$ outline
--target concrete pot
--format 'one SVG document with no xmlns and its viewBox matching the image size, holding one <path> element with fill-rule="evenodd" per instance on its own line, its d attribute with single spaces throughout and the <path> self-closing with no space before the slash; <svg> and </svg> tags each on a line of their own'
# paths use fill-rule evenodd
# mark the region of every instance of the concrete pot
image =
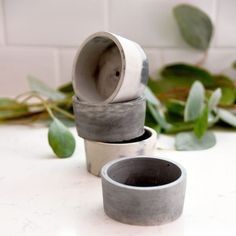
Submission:
<svg viewBox="0 0 236 236">
<path fill-rule="evenodd" d="M 129 140 L 141 136 L 144 132 L 144 128 L 145 115 L 146 103 L 144 97 L 140 97 L 134 100 L 118 103 L 106 104 L 98 106 L 87 102 L 81 101 L 76 97 L 74 95 L 73 100 L 73 105 L 76 121 L 76 125 L 79 137 L 86 139 L 94 141 L 107 142 L 120 142 L 125 140 Z"/>
<path fill-rule="evenodd" d="M 88 140 L 84 140 L 86 157 L 87 166 L 87 170 L 94 175 L 100 176 L 100 172 L 102 167 L 108 162 L 116 159 L 129 156 L 146 155 L 153 155 L 156 143 L 157 137 L 156 131 L 150 128 L 145 127 L 145 131 L 142 136 L 132 140 L 124 142 L 118 143 L 111 143 L 95 142 Z"/>
<path fill-rule="evenodd" d="M 146 55 L 140 46 L 136 43 L 114 34 L 107 32 L 99 32 L 92 35 L 85 40 L 78 51 L 75 57 L 72 73 L 73 79 L 73 85 L 76 96 L 81 100 L 96 104 L 112 103 L 132 100 L 137 98 L 142 95 L 148 80 L 148 64 Z"/>
<path fill-rule="evenodd" d="M 173 221 L 179 217 L 183 210 L 186 182 L 186 173 L 183 167 L 178 164 L 168 160 L 151 157 L 133 157 L 120 159 L 110 162 L 103 167 L 101 172 L 103 195 L 103 200 L 105 213 L 110 217 L 120 222 L 135 225 L 158 225 Z"/>
</svg>

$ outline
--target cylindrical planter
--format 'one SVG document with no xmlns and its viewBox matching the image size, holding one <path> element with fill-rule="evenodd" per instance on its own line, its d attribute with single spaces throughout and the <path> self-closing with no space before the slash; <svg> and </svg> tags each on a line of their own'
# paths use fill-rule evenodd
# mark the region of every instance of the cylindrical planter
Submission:
<svg viewBox="0 0 236 236">
<path fill-rule="evenodd" d="M 118 103 L 106 104 L 98 106 L 87 102 L 81 101 L 75 96 L 73 98 L 73 106 L 75 115 L 77 131 L 79 136 L 85 139 L 94 141 L 107 142 L 120 142 L 125 140 L 129 140 L 141 136 L 144 132 L 144 127 L 145 115 L 146 103 L 144 97 L 140 97 L 134 100 Z"/>
<path fill-rule="evenodd" d="M 72 73 L 73 79 L 73 87 L 76 95 L 81 100 L 95 104 L 119 102 L 132 100 L 141 96 L 147 83 L 148 77 L 148 63 L 146 55 L 140 46 L 136 43 L 117 35 L 107 32 L 97 32 L 86 39 L 81 46 L 75 57 Z"/>
<path fill-rule="evenodd" d="M 135 225 L 158 225 L 173 221 L 179 217 L 183 210 L 186 182 L 186 173 L 183 167 L 178 164 L 168 160 L 151 157 L 134 157 L 119 159 L 108 163 L 102 168 L 101 175 L 102 179 L 103 199 L 105 213 L 110 217 L 120 222 Z"/>
<path fill-rule="evenodd" d="M 143 155 L 152 156 L 154 152 L 157 138 L 157 134 L 155 130 L 151 129 L 152 128 L 144 127 L 145 131 L 143 135 L 135 139 L 123 142 L 117 143 L 112 143 L 96 142 L 88 140 L 84 140 L 86 157 L 87 166 L 87 170 L 94 175 L 100 176 L 100 172 L 102 167 L 107 163 L 112 160 L 125 157 L 132 156 Z"/>
</svg>

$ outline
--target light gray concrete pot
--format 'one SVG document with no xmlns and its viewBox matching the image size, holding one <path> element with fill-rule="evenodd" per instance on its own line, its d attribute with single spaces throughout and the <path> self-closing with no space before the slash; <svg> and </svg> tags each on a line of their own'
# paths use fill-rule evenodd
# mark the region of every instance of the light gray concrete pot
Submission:
<svg viewBox="0 0 236 236">
<path fill-rule="evenodd" d="M 148 63 L 146 55 L 140 46 L 136 43 L 117 35 L 107 32 L 98 32 L 93 34 L 84 41 L 77 53 L 75 57 L 72 73 L 73 81 L 73 87 L 76 95 L 81 100 L 88 102 L 88 103 L 99 104 L 127 101 L 135 99 L 142 95 L 148 80 Z"/>
<path fill-rule="evenodd" d="M 178 164 L 168 160 L 152 157 L 134 157 L 119 159 L 108 163 L 102 168 L 101 175 L 102 179 L 103 199 L 105 213 L 110 217 L 120 222 L 135 225 L 158 225 L 173 221 L 179 217 L 183 211 L 186 183 L 186 173 L 183 167 Z"/>
<path fill-rule="evenodd" d="M 120 142 L 125 140 L 129 140 L 141 136 L 144 132 L 144 127 L 145 115 L 146 103 L 144 97 L 140 97 L 134 100 L 118 103 L 104 104 L 98 106 L 87 102 L 81 101 L 75 96 L 73 98 L 73 106 L 78 134 L 82 138 L 94 141 L 107 142 Z"/>
<path fill-rule="evenodd" d="M 88 140 L 84 141 L 86 157 L 87 166 L 87 170 L 94 175 L 100 176 L 100 172 L 102 167 L 108 162 L 112 160 L 129 156 L 145 155 L 152 156 L 154 153 L 155 148 L 157 139 L 157 135 L 156 131 L 150 128 L 144 127 L 145 131 L 143 135 L 135 139 L 123 142 L 117 143 L 112 143 L 96 142 Z"/>
</svg>

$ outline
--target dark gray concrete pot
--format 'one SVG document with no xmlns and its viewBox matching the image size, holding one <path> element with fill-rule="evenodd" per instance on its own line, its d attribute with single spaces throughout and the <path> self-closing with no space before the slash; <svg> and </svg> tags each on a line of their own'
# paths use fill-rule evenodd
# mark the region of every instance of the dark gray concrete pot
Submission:
<svg viewBox="0 0 236 236">
<path fill-rule="evenodd" d="M 125 102 L 117 103 L 106 104 L 97 106 L 80 100 L 75 96 L 73 98 L 73 107 L 75 115 L 76 120 L 76 124 L 78 135 L 83 138 L 88 140 L 104 142 L 119 142 L 136 138 L 140 136 L 144 133 L 144 126 L 146 103 L 144 97 L 140 97 L 134 100 L 129 101 Z"/>
<path fill-rule="evenodd" d="M 98 32 L 88 37 L 82 44 L 75 57 L 72 71 L 73 83 L 73 87 L 76 95 L 81 100 L 94 104 L 99 104 L 112 103 L 132 100 L 137 98 L 143 94 L 148 78 L 148 63 L 147 58 L 142 48 L 136 43 L 115 34 L 107 32 Z"/>
<path fill-rule="evenodd" d="M 101 172 L 103 195 L 103 200 L 105 213 L 110 217 L 120 222 L 135 225 L 158 225 L 173 221 L 179 217 L 183 211 L 186 183 L 186 174 L 185 169 L 178 164 L 168 160 L 152 157 L 133 157 L 120 159 L 110 162 L 103 167 Z"/>
</svg>

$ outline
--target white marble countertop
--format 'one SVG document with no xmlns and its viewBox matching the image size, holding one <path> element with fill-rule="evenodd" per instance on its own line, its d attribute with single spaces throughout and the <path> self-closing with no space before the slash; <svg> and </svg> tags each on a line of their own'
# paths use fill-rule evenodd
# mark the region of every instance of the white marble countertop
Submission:
<svg viewBox="0 0 236 236">
<path fill-rule="evenodd" d="M 115 221 L 106 216 L 103 211 L 100 179 L 87 173 L 85 166 L 85 158 L 82 139 L 77 138 L 77 147 L 73 157 L 66 159 L 57 159 L 52 153 L 47 142 L 47 129 L 16 126 L 0 126 L 0 236 L 18 236 L 26 235 L 35 236 L 87 236 L 112 235 L 137 236 L 142 235 L 169 236 L 188 235 L 186 236 L 201 235 L 236 235 L 236 132 L 216 132 L 217 144 L 214 148 L 208 150 L 195 152 L 177 152 L 172 150 L 164 151 L 157 150 L 157 155 L 175 160 L 180 163 L 186 168 L 188 176 L 185 206 L 183 215 L 176 221 L 165 225 L 148 227 L 126 225 Z M 160 145 L 173 142 L 171 138 L 162 135 L 159 140 Z M 75 129 L 71 130 L 76 135 Z"/>
</svg>

